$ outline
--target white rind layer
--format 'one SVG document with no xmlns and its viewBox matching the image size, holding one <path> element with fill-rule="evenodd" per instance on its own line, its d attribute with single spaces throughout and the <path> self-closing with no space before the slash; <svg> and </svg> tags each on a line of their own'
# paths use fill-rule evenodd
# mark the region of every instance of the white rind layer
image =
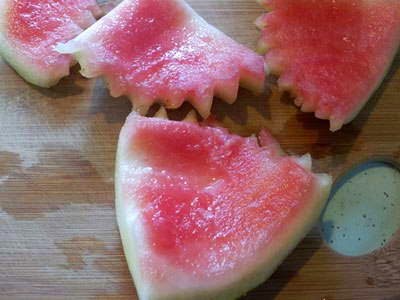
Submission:
<svg viewBox="0 0 400 300">
<path fill-rule="evenodd" d="M 180 102 L 174 102 L 170 103 L 167 99 L 152 99 L 139 94 L 133 95 L 129 92 L 120 88 L 118 84 L 114 84 L 115 80 L 110 74 L 106 74 L 96 66 L 96 62 L 91 50 L 87 46 L 87 41 L 100 40 L 104 25 L 104 27 L 113 26 L 113 20 L 118 20 L 123 11 L 132 9 L 132 0 L 123 1 L 103 18 L 74 39 L 64 44 L 59 44 L 55 49 L 61 53 L 68 54 L 72 54 L 81 66 L 81 74 L 88 78 L 103 77 L 109 86 L 110 94 L 114 97 L 118 97 L 125 95 L 131 99 L 135 110 L 143 115 L 147 112 L 148 108 L 155 102 L 162 104 L 167 108 L 174 109 L 178 108 L 185 100 L 190 102 L 196 109 L 203 118 L 207 118 L 210 114 L 214 95 L 231 104 L 236 101 L 239 85 L 255 93 L 261 93 L 264 88 L 264 80 L 257 79 L 248 74 L 240 64 L 242 62 L 237 62 L 239 73 L 238 79 L 224 85 L 213 83 L 215 84 L 207 95 L 200 97 L 194 97 L 184 99 Z M 210 36 L 214 37 L 218 40 L 220 38 L 236 44 L 241 47 L 223 32 L 208 23 L 199 15 L 183 0 L 168 0 L 176 3 L 185 13 L 190 19 L 190 25 L 210 33 Z M 254 53 L 255 57 L 258 54 Z"/>
<path fill-rule="evenodd" d="M 194 300 L 215 299 L 221 300 L 236 299 L 266 280 L 304 237 L 318 219 L 328 197 L 331 184 L 331 177 L 325 174 L 315 174 L 316 186 L 312 198 L 299 214 L 296 219 L 292 219 L 280 236 L 275 236 L 273 241 L 266 250 L 256 259 L 254 264 L 244 269 L 235 270 L 234 275 L 222 282 L 210 280 L 206 285 L 193 282 L 185 282 L 185 274 L 180 274 L 179 270 L 170 269 L 169 272 L 175 276 L 175 282 L 160 286 L 153 286 L 144 280 L 140 267 L 140 256 L 147 251 L 140 222 L 140 212 L 134 205 L 135 194 L 131 199 L 124 199 L 122 188 L 125 183 L 127 172 L 133 175 L 129 178 L 133 179 L 141 176 L 134 170 L 142 170 L 146 167 L 138 156 L 131 152 L 132 146 L 135 142 L 133 138 L 135 122 L 141 122 L 136 114 L 132 113 L 128 118 L 121 132 L 117 153 L 115 185 L 117 218 L 125 253 L 139 296 L 141 300 L 184 300 L 189 299 Z M 311 168 L 311 159 L 308 154 L 300 158 L 293 158 L 298 164 L 306 169 Z M 169 265 L 164 267 L 171 268 Z"/>
<path fill-rule="evenodd" d="M 0 0 L 0 56 L 23 78 L 28 82 L 39 87 L 48 88 L 57 84 L 60 80 L 62 78 L 70 74 L 70 67 L 76 63 L 72 57 L 70 57 L 69 62 L 65 64 L 47 68 L 37 64 L 35 61 L 35 57 L 30 57 L 17 49 L 12 43 L 7 36 L 7 15 L 10 4 L 14 0 Z M 94 16 L 98 16 L 101 12 L 99 7 L 94 7 L 91 12 L 83 12 L 81 26 L 86 27 L 95 22 Z M 76 30 L 76 36 L 84 30 L 77 24 L 70 25 Z"/>
<path fill-rule="evenodd" d="M 278 85 L 280 90 L 290 92 L 295 98 L 295 105 L 299 107 L 302 112 L 313 112 L 316 118 L 329 121 L 330 125 L 330 131 L 334 132 L 340 130 L 342 126 L 347 124 L 354 120 L 381 85 L 390 69 L 400 45 L 400 29 L 398 32 L 397 39 L 390 50 L 388 54 L 384 69 L 379 75 L 375 83 L 371 85 L 365 96 L 361 98 L 357 106 L 354 107 L 353 110 L 346 115 L 342 116 L 334 115 L 328 115 L 322 112 L 315 103 L 311 105 L 309 99 L 303 99 L 296 89 L 296 87 L 291 83 L 288 84 L 278 80 Z M 267 12 L 266 14 L 260 16 L 255 22 L 257 28 L 268 33 L 268 28 L 263 19 L 267 15 L 273 13 L 274 9 L 272 6 L 271 0 L 256 0 Z M 278 66 L 270 62 L 272 61 L 266 61 L 266 74 L 280 76 L 285 75 L 285 70 L 283 70 Z M 261 37 L 258 42 L 258 53 L 265 54 L 273 48 Z M 365 0 L 365 3 L 371 2 L 372 4 L 378 0 Z"/>
<path fill-rule="evenodd" d="M 69 74 L 69 67 L 58 70 L 59 74 L 54 74 L 54 76 L 49 76 L 48 72 L 42 70 L 31 60 L 27 57 L 23 55 L 19 55 L 18 51 L 12 46 L 6 36 L 7 26 L 7 14 L 9 5 L 13 0 L 0 0 L 0 55 L 14 68 L 17 73 L 27 81 L 35 85 L 42 87 L 49 87 L 56 84 L 60 78 Z"/>
</svg>

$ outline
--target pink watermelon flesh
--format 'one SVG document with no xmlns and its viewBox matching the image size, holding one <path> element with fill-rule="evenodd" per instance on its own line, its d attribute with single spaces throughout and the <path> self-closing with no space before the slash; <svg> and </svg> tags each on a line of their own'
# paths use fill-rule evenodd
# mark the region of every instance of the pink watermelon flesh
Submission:
<svg viewBox="0 0 400 300">
<path fill-rule="evenodd" d="M 319 215 L 330 189 L 330 177 L 326 175 L 312 174 L 309 155 L 302 158 L 282 156 L 277 151 L 278 145 L 268 133 L 264 133 L 263 143 L 272 143 L 259 147 L 256 137 L 244 138 L 229 134 L 226 130 L 191 123 L 141 117 L 132 112 L 123 128 L 119 140 L 116 175 L 116 200 L 118 220 L 127 259 L 141 299 L 234 299 L 265 280 L 303 237 Z"/>
<path fill-rule="evenodd" d="M 178 108 L 185 99 L 190 101 L 198 110 L 202 116 L 208 117 L 214 94 L 229 102 L 233 102 L 236 98 L 239 82 L 246 87 L 257 92 L 262 90 L 264 78 L 264 63 L 262 57 L 236 42 L 207 23 L 199 16 L 182 0 L 125 0 L 120 5 L 74 40 L 58 48 L 62 53 L 73 53 L 81 65 L 83 75 L 87 77 L 103 76 L 108 83 L 113 96 L 128 95 L 132 100 L 135 109 L 144 113 L 155 100 L 170 108 Z"/>
<path fill-rule="evenodd" d="M 67 54 L 61 54 L 54 49 L 57 43 L 65 42 L 73 38 L 95 22 L 94 15 L 100 15 L 100 9 L 97 5 L 95 0 L 32 0 L 28 1 L 20 0 L 0 0 L 0 53 L 21 76 L 33 84 L 44 87 L 49 87 L 55 84 L 64 76 L 68 75 L 70 66 L 73 62 L 72 56 Z"/>
<path fill-rule="evenodd" d="M 314 111 L 317 118 L 330 120 L 331 130 L 335 131 L 354 118 L 381 82 L 397 50 L 400 40 L 400 0 L 296 0 L 269 0 L 260 2 L 271 11 L 260 17 L 256 23 L 262 30 L 260 45 L 261 50 L 267 51 L 265 58 L 268 71 L 281 75 L 278 83 L 281 88 L 292 91 L 297 97 L 295 103 L 307 112 Z"/>
</svg>

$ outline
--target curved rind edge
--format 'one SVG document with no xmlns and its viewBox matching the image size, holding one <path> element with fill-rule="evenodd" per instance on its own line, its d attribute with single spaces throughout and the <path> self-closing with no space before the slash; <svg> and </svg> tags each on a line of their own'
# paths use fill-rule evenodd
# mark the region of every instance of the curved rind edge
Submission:
<svg viewBox="0 0 400 300">
<path fill-rule="evenodd" d="M 6 36 L 6 25 L 8 5 L 12 0 L 0 0 L 0 56 L 26 81 L 34 85 L 44 88 L 49 88 L 55 85 L 64 77 L 68 76 L 70 73 L 70 68 L 77 63 L 71 56 L 69 63 L 61 67 L 59 66 L 50 71 L 42 68 L 23 55 L 19 55 L 18 51 L 9 42 Z M 98 6 L 92 8 L 91 12 L 94 16 L 98 16 L 101 14 L 101 10 Z"/>
<path fill-rule="evenodd" d="M 281 235 L 276 237 L 274 241 L 268 248 L 268 252 L 264 257 L 260 257 L 260 261 L 256 268 L 249 273 L 245 274 L 238 280 L 227 285 L 208 290 L 193 290 L 172 294 L 165 291 L 154 291 L 149 287 L 144 287 L 140 272 L 133 266 L 137 266 L 139 262 L 135 248 L 142 246 L 137 244 L 138 237 L 135 238 L 133 233 L 127 221 L 129 219 L 126 213 L 126 209 L 123 204 L 120 182 L 121 182 L 121 174 L 120 165 L 126 154 L 126 145 L 124 141 L 120 139 L 117 152 L 115 184 L 116 198 L 116 207 L 118 223 L 125 253 L 131 273 L 136 283 L 141 287 L 138 292 L 141 300 L 184 300 L 188 299 L 195 300 L 207 299 L 224 300 L 235 299 L 243 295 L 269 278 L 276 269 L 287 256 L 305 236 L 319 218 L 322 211 L 328 198 L 332 182 L 331 176 L 324 174 L 314 174 L 315 182 L 315 188 L 313 196 L 297 217 L 292 221 Z M 135 121 L 136 113 L 132 113 L 128 118 L 127 123 L 130 126 Z M 305 155 L 303 160 L 309 160 L 311 156 Z M 123 136 L 124 140 L 128 136 Z M 292 158 L 297 162 L 297 158 Z M 299 164 L 302 168 L 304 164 Z M 122 129 L 121 136 L 124 134 Z"/>
<path fill-rule="evenodd" d="M 8 11 L 8 7 L 11 0 L 0 0 L 0 56 L 25 80 L 30 83 L 41 87 L 48 88 L 58 83 L 59 80 L 63 77 L 69 75 L 69 66 L 67 70 L 60 70 L 60 75 L 54 76 L 54 74 L 50 75 L 45 72 L 39 68 L 36 64 L 34 64 L 23 56 L 18 55 L 18 52 L 9 44 L 8 40 L 5 35 L 6 29 L 6 15 Z"/>
<path fill-rule="evenodd" d="M 316 118 L 324 120 L 329 120 L 330 124 L 330 131 L 334 132 L 340 130 L 342 126 L 347 124 L 354 120 L 380 86 L 384 80 L 394 60 L 398 50 L 400 46 L 400 37 L 398 43 L 393 47 L 392 53 L 389 57 L 387 65 L 384 72 L 381 75 L 374 86 L 371 89 L 370 93 L 360 102 L 359 106 L 355 108 L 351 114 L 342 120 L 337 118 L 334 116 L 328 117 L 318 115 L 318 111 L 313 111 Z M 273 10 L 268 4 L 269 0 L 256 0 L 267 12 L 262 15 L 255 20 L 255 25 L 260 31 L 264 31 L 266 26 L 262 21 L 262 17 L 267 14 Z M 265 54 L 271 49 L 269 45 L 268 46 L 261 36 L 258 41 L 258 52 L 264 54 Z M 268 75 L 274 75 L 279 76 L 285 72 L 283 70 L 275 69 L 268 66 L 268 62 L 266 60 L 265 65 L 265 70 Z M 278 84 L 279 89 L 282 91 L 287 91 L 295 97 L 297 98 L 298 94 L 295 90 L 294 86 L 281 86 Z M 302 106 L 295 103 L 296 107 L 297 105 L 303 112 Z"/>
<path fill-rule="evenodd" d="M 175 109 L 181 106 L 185 101 L 191 103 L 203 119 L 207 119 L 210 115 L 214 97 L 218 97 L 230 104 L 236 101 L 238 92 L 240 86 L 256 94 L 261 94 L 265 88 L 265 64 L 261 56 L 237 42 L 226 34 L 214 26 L 206 22 L 204 18 L 199 15 L 189 4 L 181 0 L 173 0 L 178 3 L 202 26 L 207 26 L 212 34 L 220 35 L 231 40 L 238 45 L 244 47 L 254 55 L 260 58 L 260 67 L 262 65 L 262 79 L 257 76 L 248 76 L 244 67 L 238 61 L 239 79 L 231 85 L 235 86 L 235 92 L 226 93 L 223 91 L 216 91 L 214 85 L 212 94 L 206 96 L 199 101 L 195 99 L 185 98 L 178 106 L 169 104 L 167 99 L 142 99 L 140 95 L 132 95 L 125 91 L 121 91 L 112 88 L 113 82 L 108 75 L 101 71 L 96 69 L 90 61 L 91 54 L 85 46 L 84 40 L 90 35 L 90 29 L 85 31 L 74 39 L 66 43 L 57 45 L 56 50 L 65 54 L 71 54 L 80 65 L 81 67 L 80 73 L 87 78 L 102 77 L 106 82 L 110 90 L 110 94 L 114 97 L 127 96 L 131 101 L 136 111 L 143 115 L 153 103 L 158 103 L 169 109 Z M 123 5 L 128 2 L 123 1 L 110 12 L 107 16 L 116 17 L 113 15 L 118 15 L 120 9 L 123 9 Z M 93 31 L 98 30 L 100 25 L 90 27 Z"/>
</svg>

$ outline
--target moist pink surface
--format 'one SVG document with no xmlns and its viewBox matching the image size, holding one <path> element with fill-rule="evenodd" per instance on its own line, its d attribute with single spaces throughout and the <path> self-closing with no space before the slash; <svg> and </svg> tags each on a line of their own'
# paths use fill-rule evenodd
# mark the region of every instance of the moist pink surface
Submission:
<svg viewBox="0 0 400 300">
<path fill-rule="evenodd" d="M 297 103 L 304 105 L 303 109 L 315 111 L 317 116 L 323 118 L 332 118 L 339 122 L 344 122 L 353 115 L 368 98 L 385 73 L 386 69 L 390 63 L 400 40 L 400 1 L 396 0 L 321 0 L 317 1 L 307 0 L 271 0 L 266 2 L 272 11 L 262 17 L 259 21 L 265 25 L 263 32 L 263 38 L 271 49 L 266 55 L 266 62 L 269 67 L 281 74 L 279 82 L 282 86 L 291 88 L 298 97 Z"/>
<path fill-rule="evenodd" d="M 110 15 L 102 19 L 91 32 L 81 37 L 78 42 L 82 44 L 85 57 L 88 61 L 83 70 L 90 76 L 104 75 L 110 83 L 111 93 L 115 96 L 126 94 L 130 95 L 136 103 L 144 104 L 151 103 L 155 100 L 162 100 L 168 107 L 179 107 L 184 100 L 190 100 L 203 113 L 209 109 L 214 93 L 231 101 L 235 99 L 240 78 L 249 81 L 259 90 L 262 86 L 264 77 L 263 58 L 243 46 L 238 44 L 206 23 L 190 10 L 183 1 L 169 0 L 129 1 L 124 2 Z"/>
<path fill-rule="evenodd" d="M 256 260 L 261 251 L 268 251 L 268 246 L 286 227 L 307 204 L 315 188 L 315 177 L 288 157 L 282 157 L 264 148 L 259 147 L 255 138 L 244 138 L 228 134 L 225 130 L 185 123 L 138 117 L 132 129 L 133 133 L 129 153 L 143 165 L 152 168 L 151 172 L 140 179 L 138 184 L 129 184 L 129 178 L 123 179 L 127 184 L 121 187 L 128 201 L 135 201 L 140 210 L 146 238 L 152 253 L 174 268 L 186 272 L 192 278 L 199 278 L 226 276 L 232 270 L 241 266 L 249 265 Z M 159 279 L 169 274 L 163 274 L 164 270 L 157 261 L 153 261 L 151 256 L 142 260 L 145 276 L 154 276 Z"/>
<path fill-rule="evenodd" d="M 83 28 L 88 27 L 94 20 L 90 11 L 95 9 L 97 4 L 94 0 L 32 0 L 28 1 L 18 0 L 11 0 L 7 14 L 8 20 L 8 28 L 7 35 L 11 40 L 15 47 L 37 63 L 43 65 L 44 67 L 56 64 L 62 65 L 70 63 L 71 59 L 70 55 L 64 55 L 60 54 L 54 50 L 54 46 L 60 42 L 65 42 L 73 38 L 81 32 Z"/>
</svg>

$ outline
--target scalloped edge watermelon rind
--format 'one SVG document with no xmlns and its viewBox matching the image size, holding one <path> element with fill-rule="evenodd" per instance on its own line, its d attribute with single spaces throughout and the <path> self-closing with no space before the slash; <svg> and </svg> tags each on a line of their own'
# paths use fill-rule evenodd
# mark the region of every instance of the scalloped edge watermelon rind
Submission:
<svg viewBox="0 0 400 300">
<path fill-rule="evenodd" d="M 355 108 L 351 115 L 348 116 L 344 119 L 338 118 L 334 116 L 328 116 L 321 114 L 318 110 L 314 111 L 314 109 L 309 108 L 304 104 L 302 99 L 297 95 L 299 94 L 294 86 L 281 84 L 278 78 L 278 89 L 283 92 L 285 91 L 289 92 L 294 99 L 295 105 L 299 107 L 302 112 L 313 112 L 316 118 L 330 121 L 330 131 L 334 132 L 342 128 L 342 126 L 351 122 L 360 112 L 384 81 L 392 65 L 400 46 L 400 38 L 398 43 L 394 45 L 388 60 L 385 70 L 368 95 L 364 100 L 360 102 L 359 106 Z M 271 4 L 271 0 L 257 0 L 255 1 L 267 11 L 256 19 L 254 23 L 258 29 L 263 30 L 265 25 L 262 19 L 267 14 L 274 10 Z M 258 41 L 257 46 L 257 51 L 261 54 L 267 53 L 270 47 L 261 37 Z M 265 67 L 266 73 L 270 75 L 274 75 L 278 76 L 282 74 L 282 70 L 278 68 L 273 68 L 268 65 L 268 61 L 265 61 Z"/>
<path fill-rule="evenodd" d="M 101 72 L 93 71 L 90 60 L 91 56 L 90 52 L 79 44 L 79 40 L 85 36 L 87 30 L 70 42 L 63 44 L 58 44 L 56 48 L 60 53 L 65 53 L 72 54 L 81 66 L 80 72 L 84 77 L 89 78 L 102 77 L 108 85 L 111 96 L 115 97 L 119 97 L 124 95 L 131 99 L 134 110 L 143 115 L 146 114 L 150 106 L 154 103 L 158 103 L 169 109 L 175 109 L 181 106 L 185 101 L 190 102 L 204 119 L 209 116 L 213 102 L 213 98 L 217 97 L 230 104 L 236 102 L 238 91 L 240 86 L 256 94 L 261 94 L 265 86 L 265 64 L 263 61 L 263 75 L 261 79 L 247 74 L 244 69 L 239 67 L 240 74 L 237 82 L 233 82 L 228 86 L 221 86 L 217 89 L 215 88 L 208 96 L 210 99 L 197 102 L 192 99 L 185 98 L 182 103 L 178 104 L 168 102 L 175 102 L 165 98 L 159 99 L 146 98 L 139 95 L 132 95 L 118 88 L 113 85 L 113 79 L 109 78 L 111 76 Z M 241 46 L 246 47 L 235 41 L 226 34 L 214 26 L 210 24 L 191 7 L 186 1 L 176 0 L 183 8 L 187 10 L 189 14 L 194 15 L 198 22 L 208 25 L 211 30 L 215 31 L 216 34 L 225 36 Z M 108 14 L 113 14 L 125 2 L 121 2 L 118 6 Z M 254 52 L 252 49 L 247 50 Z"/>
<path fill-rule="evenodd" d="M 76 62 L 71 55 L 71 59 L 70 64 L 60 68 L 56 68 L 50 71 L 47 69 L 42 68 L 25 56 L 18 53 L 8 40 L 5 34 L 7 26 L 7 23 L 8 4 L 14 0 L 0 0 L 0 56 L 26 81 L 34 85 L 45 88 L 49 88 L 55 85 L 64 77 L 70 75 L 70 67 L 76 64 Z M 100 15 L 100 6 L 97 11 L 92 11 L 93 19 L 95 22 L 95 16 Z"/>
<path fill-rule="evenodd" d="M 323 209 L 328 198 L 332 181 L 331 176 L 324 174 L 314 174 L 316 179 L 316 189 L 313 198 L 307 203 L 309 203 L 287 228 L 281 235 L 274 237 L 274 242 L 269 246 L 267 255 L 261 259 L 253 271 L 247 274 L 238 281 L 228 283 L 223 286 L 214 286 L 207 290 L 184 290 L 171 292 L 162 290 L 152 291 L 150 286 L 145 292 L 138 291 L 140 299 L 163 300 L 184 300 L 189 299 L 193 300 L 212 299 L 224 300 L 235 299 L 243 295 L 248 291 L 262 283 L 271 276 L 271 275 L 287 256 L 306 235 L 318 219 Z M 127 160 L 133 162 L 126 150 L 132 142 L 131 135 L 125 135 L 124 126 L 132 126 L 132 122 L 136 122 L 137 114 L 132 112 L 121 131 L 118 146 L 116 160 L 115 183 L 115 197 L 117 220 L 125 254 L 129 268 L 135 283 L 140 283 L 137 285 L 143 286 L 143 282 L 140 271 L 132 266 L 138 265 L 139 259 L 137 255 L 136 248 L 142 246 L 136 244 L 136 240 L 140 242 L 140 228 L 137 226 L 133 226 L 135 218 L 140 217 L 134 212 L 128 210 L 123 206 L 124 201 L 120 183 L 122 176 L 121 163 Z M 311 170 L 311 158 L 308 154 L 301 157 L 293 157 L 294 160 L 305 169 Z M 138 159 L 135 162 L 138 167 L 143 166 Z M 133 232 L 130 228 L 134 228 Z M 131 133 L 134 131 L 127 131 Z"/>
</svg>

